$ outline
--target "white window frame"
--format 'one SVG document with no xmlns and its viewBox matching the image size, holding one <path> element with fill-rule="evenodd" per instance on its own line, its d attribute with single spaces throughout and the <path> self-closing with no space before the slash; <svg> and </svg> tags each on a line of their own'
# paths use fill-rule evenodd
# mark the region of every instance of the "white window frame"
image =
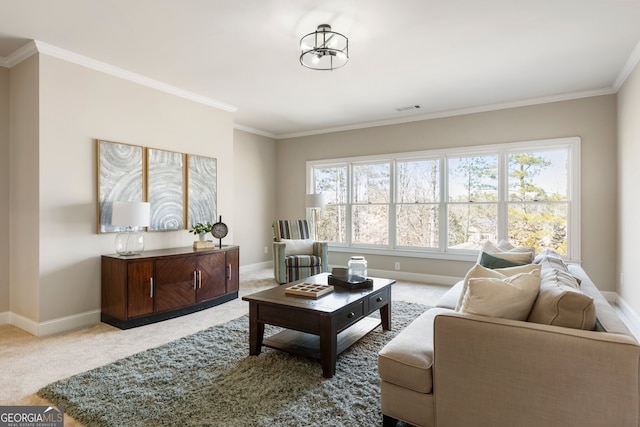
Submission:
<svg viewBox="0 0 640 427">
<path fill-rule="evenodd" d="M 565 256 L 567 260 L 579 262 L 581 258 L 581 212 L 580 187 L 581 137 L 565 137 L 559 138 L 454 148 L 376 155 L 306 161 L 306 185 L 307 193 L 314 193 L 314 167 L 347 166 L 347 203 L 346 208 L 347 234 L 345 243 L 329 243 L 330 250 L 338 252 L 353 252 L 357 249 L 358 253 L 455 260 L 473 260 L 477 255 L 478 250 L 448 250 L 447 219 L 446 211 L 447 207 L 448 176 L 447 163 L 448 157 L 456 157 L 498 153 L 499 172 L 498 239 L 507 239 L 508 175 L 508 165 L 506 160 L 509 153 L 518 152 L 566 149 L 568 154 L 568 166 L 569 170 L 567 196 L 568 200 L 567 223 L 568 221 L 567 236 L 568 248 Z M 424 159 L 440 158 L 440 172 L 439 247 L 434 249 L 426 248 L 418 248 L 396 247 L 395 234 L 396 191 L 395 187 L 396 161 L 419 160 Z M 351 235 L 352 175 L 352 164 L 391 161 L 391 201 L 389 209 L 389 246 L 352 245 Z"/>
</svg>

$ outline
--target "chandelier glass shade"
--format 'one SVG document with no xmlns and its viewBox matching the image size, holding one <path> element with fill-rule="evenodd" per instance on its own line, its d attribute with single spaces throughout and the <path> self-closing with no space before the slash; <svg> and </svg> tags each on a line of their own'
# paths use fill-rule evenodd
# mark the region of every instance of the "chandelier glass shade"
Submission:
<svg viewBox="0 0 640 427">
<path fill-rule="evenodd" d="M 327 24 L 323 24 L 318 26 L 316 31 L 308 34 L 301 38 L 300 43 L 301 50 L 300 63 L 305 67 L 316 70 L 326 70 L 330 71 L 344 66 L 349 61 L 349 53 L 348 38 L 339 33 L 332 31 L 331 26 Z"/>
</svg>

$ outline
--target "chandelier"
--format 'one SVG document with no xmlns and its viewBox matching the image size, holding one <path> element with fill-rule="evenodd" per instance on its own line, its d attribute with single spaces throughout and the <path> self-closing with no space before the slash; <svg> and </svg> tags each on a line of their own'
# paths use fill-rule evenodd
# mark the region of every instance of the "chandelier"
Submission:
<svg viewBox="0 0 640 427">
<path fill-rule="evenodd" d="M 342 34 L 332 31 L 331 26 L 327 24 L 323 24 L 318 26 L 316 31 L 308 34 L 301 38 L 300 43 L 301 50 L 300 63 L 305 67 L 316 70 L 327 70 L 331 71 L 345 65 L 349 61 L 348 43 L 348 39 Z"/>
</svg>

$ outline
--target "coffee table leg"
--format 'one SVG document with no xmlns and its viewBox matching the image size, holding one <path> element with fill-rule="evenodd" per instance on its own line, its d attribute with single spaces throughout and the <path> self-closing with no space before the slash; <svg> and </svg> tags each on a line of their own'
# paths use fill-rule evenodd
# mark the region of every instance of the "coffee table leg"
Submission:
<svg viewBox="0 0 640 427">
<path fill-rule="evenodd" d="M 389 301 L 389 303 L 379 309 L 380 313 L 382 328 L 387 331 L 391 330 L 391 301 Z"/>
<path fill-rule="evenodd" d="M 264 323 L 258 322 L 257 318 L 258 316 L 258 304 L 254 302 L 250 302 L 249 312 L 250 322 L 250 335 L 249 339 L 250 343 L 250 355 L 259 355 L 261 352 L 262 343 L 264 335 Z"/>
<path fill-rule="evenodd" d="M 321 364 L 323 372 L 323 377 L 328 378 L 332 378 L 336 371 L 337 349 L 337 330 L 334 319 L 330 316 L 322 316 L 320 322 L 320 342 Z"/>
</svg>

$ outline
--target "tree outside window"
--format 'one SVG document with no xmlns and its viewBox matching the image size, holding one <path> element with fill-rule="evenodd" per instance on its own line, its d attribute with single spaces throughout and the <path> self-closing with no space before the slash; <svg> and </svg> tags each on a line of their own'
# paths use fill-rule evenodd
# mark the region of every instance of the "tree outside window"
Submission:
<svg viewBox="0 0 640 427">
<path fill-rule="evenodd" d="M 561 254 L 567 254 L 568 200 L 568 171 L 567 164 L 568 158 L 566 150 L 545 151 L 513 153 L 508 155 L 508 189 L 509 193 L 508 208 L 508 230 L 509 240 L 519 245 L 533 247 L 539 252 L 547 248 L 552 249 Z"/>
</svg>

